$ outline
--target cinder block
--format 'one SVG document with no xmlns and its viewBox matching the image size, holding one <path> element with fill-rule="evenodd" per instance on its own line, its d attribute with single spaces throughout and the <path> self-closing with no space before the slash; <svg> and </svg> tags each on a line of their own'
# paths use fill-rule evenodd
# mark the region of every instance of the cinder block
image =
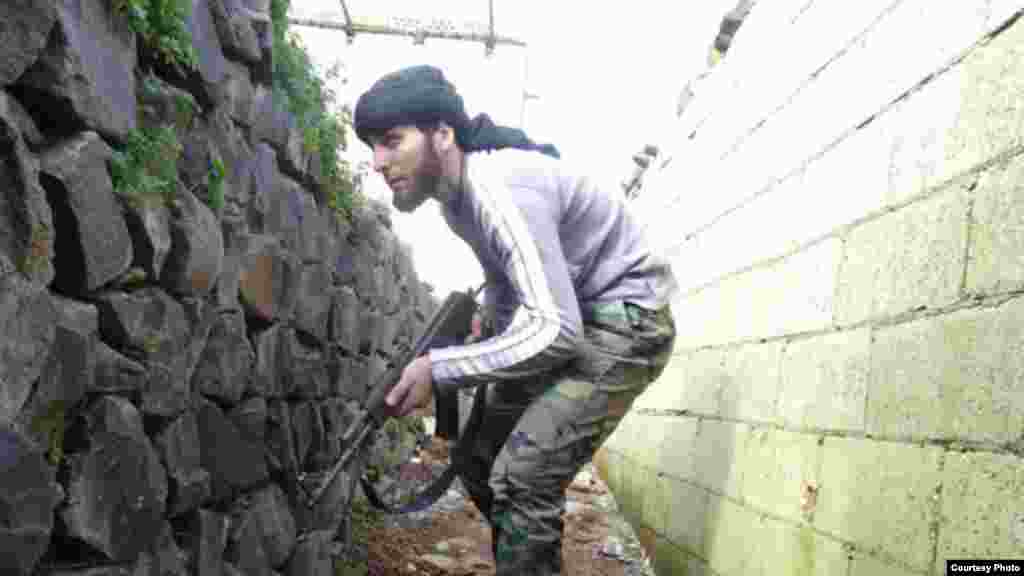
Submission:
<svg viewBox="0 0 1024 576">
<path fill-rule="evenodd" d="M 957 117 L 941 142 L 941 161 L 935 179 L 940 182 L 951 176 L 962 172 L 1003 152 L 1024 145 L 1024 101 L 1019 97 L 1024 90 L 1024 21 L 1019 20 L 975 50 L 959 64 L 946 74 L 947 85 L 941 88 L 952 98 L 958 97 Z M 1022 9 L 1018 1 L 993 3 L 989 21 L 1003 22 L 1012 12 Z"/>
<path fill-rule="evenodd" d="M 642 516 L 643 524 L 657 533 L 662 534 L 666 533 L 666 519 L 673 513 L 672 506 L 673 502 L 671 480 L 663 473 L 652 469 L 648 474 L 647 483 L 643 489 L 645 493 Z"/>
<path fill-rule="evenodd" d="M 974 294 L 991 294 L 1018 290 L 1024 287 L 1024 213 L 1024 156 L 1018 156 L 1011 164 L 994 169 L 981 176 L 977 184 L 972 215 L 971 243 L 969 249 L 967 277 L 967 291 Z M 1024 61 L 1024 51 L 1020 60 Z"/>
<path fill-rule="evenodd" d="M 656 574 L 663 575 L 698 576 L 714 576 L 707 564 L 676 546 L 669 540 L 659 536 L 656 541 L 656 547 L 652 564 Z"/>
<path fill-rule="evenodd" d="M 756 422 L 776 422 L 776 407 L 779 384 L 779 369 L 783 345 L 780 340 L 771 343 L 746 345 L 728 349 L 725 353 L 725 371 L 727 376 L 721 381 L 721 412 L 724 417 Z"/>
<path fill-rule="evenodd" d="M 858 554 L 852 558 L 850 565 L 850 576 L 920 576 L 927 573 L 915 571 L 910 571 L 904 567 L 897 566 L 869 556 Z M 942 575 L 946 574 L 944 566 L 941 572 L 936 573 Z"/>
<path fill-rule="evenodd" d="M 746 442 L 750 429 L 746 424 L 711 420 L 704 420 L 699 423 L 696 439 L 694 475 L 697 483 L 706 489 L 738 499 L 740 495 L 741 477 Z"/>
<path fill-rule="evenodd" d="M 771 158 L 766 159 L 766 165 L 795 166 L 870 117 L 965 52 L 986 33 L 999 27 L 1010 14 L 1002 7 L 996 12 L 986 0 L 972 0 L 938 5 L 928 0 L 908 0 L 898 4 L 842 55 L 833 61 L 782 110 L 760 129 L 768 133 L 786 134 L 781 128 L 801 127 L 801 137 L 788 140 L 793 146 L 777 146 Z M 919 28 L 918 23 L 927 20 L 929 25 L 912 44 L 906 41 L 906 30 Z M 851 99 L 845 96 L 856 92 L 857 98 Z"/>
<path fill-rule="evenodd" d="M 658 461 L 658 469 L 676 478 L 690 480 L 695 478 L 698 460 L 697 446 L 699 423 L 697 419 L 680 417 L 668 420 L 665 424 L 665 430 Z"/>
<path fill-rule="evenodd" d="M 843 262 L 841 267 L 836 307 L 837 323 L 847 325 L 873 318 L 894 315 L 922 306 L 932 308 L 948 305 L 957 299 L 963 274 L 967 235 L 967 197 L 959 186 L 938 196 L 881 217 L 852 229 L 846 238 Z"/>
<path fill-rule="evenodd" d="M 1024 458 L 1005 454 L 951 452 L 947 454 L 943 473 L 942 514 L 939 530 L 939 547 L 935 571 L 944 574 L 946 558 L 1024 558 Z"/>
<path fill-rule="evenodd" d="M 644 523 L 645 502 L 648 497 L 651 477 L 655 475 L 649 468 L 640 465 L 628 457 L 621 472 L 621 487 L 616 493 L 616 500 L 624 518 L 631 524 L 636 527 Z"/>
<path fill-rule="evenodd" d="M 834 238 L 814 245 L 777 263 L 732 276 L 673 303 L 674 314 L 687 322 L 677 322 L 677 351 L 803 332 L 823 329 L 831 323 L 836 274 L 840 259 L 841 247 L 839 240 Z"/>
<path fill-rule="evenodd" d="M 751 510 L 726 499 L 714 496 L 710 496 L 706 527 L 707 559 L 710 566 L 715 572 L 726 575 L 748 575 L 748 569 L 757 565 L 757 557 L 764 553 L 763 546 L 764 536 L 761 517 Z"/>
<path fill-rule="evenodd" d="M 941 480 L 939 469 L 941 448 L 862 439 L 830 437 L 825 439 L 814 526 L 838 539 L 855 544 L 859 549 L 903 559 L 909 567 L 924 571 L 930 568 L 933 542 L 930 526 L 937 518 L 936 494 Z"/>
<path fill-rule="evenodd" d="M 624 418 L 619 427 L 625 427 L 623 439 L 618 444 L 624 454 L 635 460 L 639 465 L 653 467 L 657 465 L 659 461 L 662 447 L 671 417 L 643 414 L 636 412 L 631 412 L 629 418 Z"/>
<path fill-rule="evenodd" d="M 662 375 L 634 404 L 634 409 L 638 408 L 681 411 L 702 415 L 719 415 L 719 391 L 722 381 L 727 378 L 724 365 L 724 353 L 722 349 L 708 349 L 674 355 Z"/>
<path fill-rule="evenodd" d="M 754 557 L 744 574 L 764 576 L 793 575 L 838 576 L 847 576 L 849 561 L 841 543 L 825 537 L 806 524 L 797 526 L 777 521 L 770 518 L 764 518 L 762 522 L 761 539 L 759 543 L 759 553 Z"/>
<path fill-rule="evenodd" d="M 707 558 L 706 533 L 709 499 L 713 497 L 709 492 L 691 483 L 681 481 L 666 476 L 663 480 L 668 491 L 669 502 L 664 520 L 664 534 L 677 546 L 699 557 Z"/>
<path fill-rule="evenodd" d="M 746 445 L 746 452 L 742 461 L 742 479 L 741 494 L 744 501 L 754 508 L 797 522 L 804 519 L 802 507 L 805 486 L 819 487 L 821 454 L 820 437 L 811 435 L 795 433 L 774 429 L 756 429 L 750 431 Z"/>
<path fill-rule="evenodd" d="M 869 434 L 917 438 L 944 438 L 1001 443 L 1017 440 L 1024 426 L 1024 388 L 1020 384 L 1020 375 L 1024 370 L 1024 358 L 1018 352 L 1024 339 L 1024 299 L 1016 299 L 995 308 L 966 310 L 877 330 L 871 348 L 871 374 L 869 384 L 867 414 Z"/>
<path fill-rule="evenodd" d="M 865 424 L 865 411 L 870 363 L 869 349 L 871 332 L 867 328 L 834 333 L 789 342 L 782 354 L 778 410 L 781 421 L 788 427 L 807 429 L 863 431 Z"/>
</svg>

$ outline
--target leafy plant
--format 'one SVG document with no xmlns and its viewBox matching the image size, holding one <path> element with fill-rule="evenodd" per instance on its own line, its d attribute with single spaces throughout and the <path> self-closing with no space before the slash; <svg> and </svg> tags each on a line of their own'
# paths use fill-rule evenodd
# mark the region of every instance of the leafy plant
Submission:
<svg viewBox="0 0 1024 576">
<path fill-rule="evenodd" d="M 185 20 L 190 15 L 191 5 L 187 0 L 113 0 L 114 9 L 126 15 L 130 28 L 168 65 L 196 69 L 197 59 L 192 43 L 191 35 L 185 26 Z"/>
<path fill-rule="evenodd" d="M 224 201 L 224 191 L 225 167 L 221 158 L 217 157 L 212 157 L 210 161 L 210 169 L 207 180 L 208 196 L 208 204 L 213 211 L 217 212 L 223 207 Z"/>
<path fill-rule="evenodd" d="M 271 0 L 271 16 L 274 27 L 274 45 L 273 74 L 275 104 L 283 106 L 295 117 L 302 131 L 304 149 L 309 154 L 318 154 L 321 168 L 320 180 L 328 206 L 350 219 L 353 206 L 359 202 L 352 181 L 351 170 L 338 153 L 347 147 L 345 133 L 352 122 L 350 111 L 337 106 L 336 95 L 328 84 L 340 76 L 339 66 L 330 67 L 321 78 L 299 37 L 288 33 L 287 12 L 290 0 Z"/>
<path fill-rule="evenodd" d="M 20 264 L 20 269 L 23 274 L 31 276 L 43 270 L 47 263 L 52 240 L 52 235 L 51 231 L 47 226 L 40 224 L 34 224 L 31 228 L 27 246 L 23 254 Z"/>
<path fill-rule="evenodd" d="M 130 201 L 143 203 L 157 201 L 169 202 L 175 196 L 177 184 L 177 160 L 183 150 L 172 127 L 165 125 L 160 127 L 137 129 L 129 133 L 124 149 L 115 151 L 110 164 L 112 181 L 115 191 Z"/>
<path fill-rule="evenodd" d="M 63 456 L 63 444 L 65 428 L 65 403 L 61 400 L 56 400 L 49 403 L 44 411 L 34 417 L 30 425 L 31 430 L 45 439 L 47 444 L 47 457 L 52 465 L 58 465 Z"/>
</svg>

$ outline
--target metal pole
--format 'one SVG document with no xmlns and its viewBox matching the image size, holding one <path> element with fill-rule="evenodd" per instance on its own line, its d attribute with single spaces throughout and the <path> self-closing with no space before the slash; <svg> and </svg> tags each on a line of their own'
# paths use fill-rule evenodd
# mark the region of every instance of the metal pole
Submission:
<svg viewBox="0 0 1024 576">
<path fill-rule="evenodd" d="M 345 1 L 346 0 L 340 0 L 341 6 L 344 14 L 346 26 L 346 33 L 349 43 L 351 44 L 354 38 L 353 23 Z"/>
<path fill-rule="evenodd" d="M 494 31 L 494 5 L 493 0 L 488 0 L 489 6 L 489 40 L 485 44 L 486 55 L 489 56 L 493 54 L 495 34 Z"/>
<path fill-rule="evenodd" d="M 405 36 L 413 38 L 433 38 L 468 41 L 506 45 L 526 47 L 526 42 L 509 37 L 484 35 L 474 33 L 431 31 L 422 30 L 418 31 L 412 31 L 384 25 L 353 24 L 349 25 L 342 23 L 306 18 L 298 18 L 288 17 L 289 25 L 326 29 L 341 30 L 354 34 L 359 33 Z"/>
</svg>

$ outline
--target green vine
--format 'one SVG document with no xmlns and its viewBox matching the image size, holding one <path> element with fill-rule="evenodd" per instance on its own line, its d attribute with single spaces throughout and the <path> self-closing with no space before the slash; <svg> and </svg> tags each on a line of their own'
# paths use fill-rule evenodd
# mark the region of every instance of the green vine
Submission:
<svg viewBox="0 0 1024 576">
<path fill-rule="evenodd" d="M 181 66 L 191 70 L 197 68 L 197 58 L 192 43 L 191 35 L 185 26 L 185 20 L 190 15 L 191 5 L 187 0 L 112 0 L 115 10 L 126 15 L 131 30 L 140 36 L 144 43 L 154 51 L 159 59 L 170 66 Z"/>
<path fill-rule="evenodd" d="M 275 102 L 287 107 L 297 121 L 302 131 L 304 148 L 307 153 L 319 155 L 321 170 L 320 179 L 327 205 L 347 218 L 351 218 L 352 208 L 359 203 L 348 164 L 338 153 L 347 147 L 345 134 L 352 121 L 350 111 L 337 106 L 336 95 L 328 83 L 338 78 L 339 72 L 337 65 L 319 76 L 308 53 L 297 36 L 288 32 L 287 11 L 291 0 L 271 0 L 271 14 L 274 30 L 274 41 L 273 77 Z"/>
<path fill-rule="evenodd" d="M 177 161 L 183 149 L 172 127 L 165 125 L 160 127 L 137 129 L 130 132 L 124 149 L 115 151 L 110 163 L 112 183 L 116 192 L 128 201 L 137 203 L 160 202 L 169 203 L 175 197 L 177 186 Z"/>
</svg>

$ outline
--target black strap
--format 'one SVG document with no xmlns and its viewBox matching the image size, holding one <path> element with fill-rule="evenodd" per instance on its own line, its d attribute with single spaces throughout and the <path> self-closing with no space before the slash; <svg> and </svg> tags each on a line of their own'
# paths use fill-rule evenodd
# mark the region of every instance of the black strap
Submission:
<svg viewBox="0 0 1024 576">
<path fill-rule="evenodd" d="M 393 506 L 382 499 L 373 484 L 364 476 L 359 477 L 364 492 L 371 505 L 390 514 L 403 514 L 425 510 L 434 504 L 439 498 L 445 494 L 459 472 L 460 465 L 470 453 L 473 447 L 473 442 L 482 425 L 486 399 L 486 385 L 480 385 L 476 387 L 472 409 L 464 430 L 450 452 L 450 463 L 443 473 L 409 502 L 398 506 Z"/>
</svg>

